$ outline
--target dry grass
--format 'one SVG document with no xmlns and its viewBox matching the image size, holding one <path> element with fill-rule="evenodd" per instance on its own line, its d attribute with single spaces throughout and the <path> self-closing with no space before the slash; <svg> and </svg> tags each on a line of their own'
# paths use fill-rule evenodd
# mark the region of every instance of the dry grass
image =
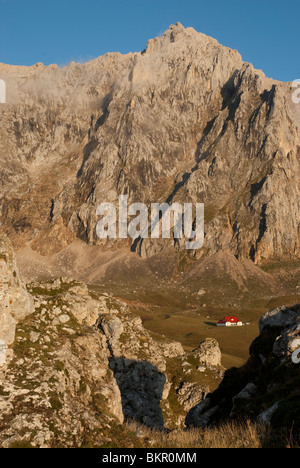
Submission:
<svg viewBox="0 0 300 468">
<path fill-rule="evenodd" d="M 144 441 L 145 447 L 162 448 L 265 448 L 273 445 L 269 427 L 264 425 L 247 421 L 243 423 L 229 422 L 214 428 L 208 428 L 202 429 L 194 428 L 186 430 L 182 429 L 175 430 L 169 433 L 143 427 L 134 421 L 126 422 L 126 424 L 129 430 L 137 435 Z M 289 448 L 297 448 L 293 442 L 291 435 L 281 438 L 280 445 Z"/>
</svg>

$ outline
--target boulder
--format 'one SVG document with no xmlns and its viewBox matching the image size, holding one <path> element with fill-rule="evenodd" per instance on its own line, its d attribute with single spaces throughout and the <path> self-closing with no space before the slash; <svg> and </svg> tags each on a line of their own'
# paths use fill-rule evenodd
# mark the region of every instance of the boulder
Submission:
<svg viewBox="0 0 300 468">
<path fill-rule="evenodd" d="M 114 340 L 118 340 L 122 334 L 124 329 L 121 321 L 118 317 L 114 316 L 105 316 L 101 322 L 101 327 L 107 338 Z"/>
<path fill-rule="evenodd" d="M 199 347 L 193 351 L 194 356 L 198 358 L 201 366 L 212 367 L 221 367 L 221 359 L 222 357 L 218 341 L 212 338 L 209 338 L 200 343 Z"/>
<path fill-rule="evenodd" d="M 265 314 L 260 318 L 259 324 L 260 334 L 264 329 L 264 328 L 268 326 L 273 327 L 281 327 L 286 328 L 296 323 L 300 315 L 300 305 L 298 304 L 291 307 L 284 306 L 273 309 Z"/>
</svg>

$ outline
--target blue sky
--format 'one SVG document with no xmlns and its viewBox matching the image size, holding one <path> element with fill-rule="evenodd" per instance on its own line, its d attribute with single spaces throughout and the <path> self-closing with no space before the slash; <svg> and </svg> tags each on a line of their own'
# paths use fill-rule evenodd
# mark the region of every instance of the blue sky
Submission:
<svg viewBox="0 0 300 468">
<path fill-rule="evenodd" d="M 289 81 L 300 78 L 299 41 L 300 17 L 300 0 L 280 0 L 136 0 L 0 0 L 0 62 L 18 65 L 31 65 L 37 62 L 56 63 L 63 67 L 73 60 L 84 62 L 108 52 L 117 51 L 124 52 L 144 50 L 147 40 L 163 33 L 170 25 L 179 21 L 185 26 L 192 26 L 197 30 L 215 38 L 221 43 L 240 52 L 244 60 L 263 70 L 267 76 L 284 81 Z"/>
</svg>

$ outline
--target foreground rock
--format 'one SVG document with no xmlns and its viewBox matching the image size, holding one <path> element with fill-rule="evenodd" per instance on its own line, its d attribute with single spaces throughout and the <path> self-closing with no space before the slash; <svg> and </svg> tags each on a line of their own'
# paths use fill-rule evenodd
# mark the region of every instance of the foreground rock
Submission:
<svg viewBox="0 0 300 468">
<path fill-rule="evenodd" d="M 183 427 L 186 412 L 192 407 L 202 401 L 210 390 L 211 383 L 215 388 L 221 377 L 222 367 L 214 355 L 218 345 L 209 341 L 200 345 L 201 352 L 187 354 L 180 344 L 151 333 L 143 327 L 141 319 L 131 313 L 126 303 L 69 278 L 62 278 L 49 282 L 29 284 L 29 294 L 18 280 L 13 259 L 5 255 L 5 277 L 12 281 L 5 281 L 7 295 L 15 299 L 11 324 L 5 331 L 6 341 L 0 339 L 0 446 L 7 447 L 26 445 L 41 447 L 78 447 L 87 444 L 101 446 L 111 441 L 123 430 L 122 424 L 125 419 L 132 419 L 147 426 L 162 429 Z M 18 315 L 17 303 L 28 306 Z M 213 359 L 209 360 L 213 348 Z"/>
<path fill-rule="evenodd" d="M 290 307 L 277 308 L 263 315 L 260 320 L 260 335 L 252 344 L 250 348 L 250 358 L 246 365 L 240 369 L 234 368 L 226 371 L 224 379 L 218 389 L 207 397 L 204 401 L 194 407 L 187 416 L 186 423 L 190 426 L 203 427 L 216 424 L 229 418 L 231 419 L 252 418 L 263 423 L 267 423 L 280 430 L 286 428 L 292 431 L 294 435 L 300 436 L 300 411 L 299 396 L 300 374 L 299 360 L 300 350 L 300 304 Z"/>
<path fill-rule="evenodd" d="M 39 297 L 41 304 L 36 301 L 35 312 L 17 324 L 15 341 L 10 350 L 14 357 L 4 366 L 0 367 L 0 446 L 9 447 L 20 442 L 40 447 L 80 445 L 89 434 L 97 433 L 101 443 L 101 434 L 105 434 L 105 427 L 114 420 L 120 423 L 124 422 L 120 391 L 109 367 L 105 337 L 86 325 L 85 318 L 89 319 L 88 310 L 86 318 L 79 314 L 79 320 L 70 312 L 59 294 L 59 290 L 52 290 L 53 294 L 49 295 L 49 291 L 46 287 L 43 291 L 45 295 Z M 67 288 L 72 289 L 72 283 L 61 285 L 60 291 Z M 79 295 L 78 302 L 82 299 Z M 77 302 L 74 294 L 73 299 Z"/>
<path fill-rule="evenodd" d="M 0 339 L 2 343 L 0 351 L 6 349 L 6 346 L 12 344 L 15 338 L 15 330 L 17 322 L 25 318 L 26 316 L 34 311 L 33 299 L 30 297 L 20 279 L 12 246 L 7 237 L 0 237 Z M 3 353 L 2 355 L 2 361 L 4 360 Z"/>
</svg>

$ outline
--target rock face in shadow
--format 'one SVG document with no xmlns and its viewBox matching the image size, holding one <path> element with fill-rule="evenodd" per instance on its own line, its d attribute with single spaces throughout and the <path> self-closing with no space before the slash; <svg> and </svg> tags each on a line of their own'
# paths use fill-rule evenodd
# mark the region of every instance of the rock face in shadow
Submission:
<svg viewBox="0 0 300 468">
<path fill-rule="evenodd" d="M 102 242 L 96 237 L 96 205 L 102 202 L 116 202 L 119 194 L 129 194 L 128 203 L 143 202 L 149 205 L 153 202 L 203 202 L 205 206 L 206 226 L 205 249 L 197 252 L 198 256 L 227 250 L 240 259 L 260 260 L 300 255 L 299 222 L 299 146 L 300 106 L 293 103 L 292 95 L 295 90 L 289 83 L 282 83 L 266 78 L 263 73 L 242 60 L 238 52 L 222 46 L 216 40 L 178 24 L 172 26 L 160 37 L 150 41 L 142 53 L 126 54 L 107 54 L 86 64 L 72 64 L 60 70 L 57 66 L 14 67 L 0 64 L 0 73 L 7 85 L 7 104 L 1 106 L 0 156 L 1 166 L 0 207 L 4 226 L 16 246 L 23 246 L 34 238 L 30 247 L 46 255 L 67 246 L 77 237 L 89 244 L 131 248 L 143 257 L 151 257 L 170 245 L 174 248 L 174 240 Z M 176 244 L 176 248 L 185 249 L 183 240 Z"/>
<path fill-rule="evenodd" d="M 110 367 L 113 372 L 121 393 L 123 411 L 125 418 L 132 419 L 137 421 L 146 426 L 160 429 L 164 429 L 164 421 L 162 412 L 160 405 L 166 380 L 166 376 L 149 362 L 141 362 L 122 358 L 110 359 Z"/>
<path fill-rule="evenodd" d="M 246 365 L 239 369 L 233 368 L 225 372 L 225 376 L 218 389 L 214 392 L 208 395 L 204 401 L 197 405 L 187 414 L 186 421 L 187 426 L 203 427 L 217 424 L 225 420 L 239 420 L 246 418 L 269 424 L 275 428 L 292 430 L 294 435 L 298 437 L 300 433 L 300 412 L 299 395 L 300 373 L 299 361 L 300 349 L 300 304 L 290 307 L 279 307 L 263 315 L 260 320 L 260 335 L 252 344 L 250 348 L 250 357 Z"/>
<path fill-rule="evenodd" d="M 175 428 L 183 426 L 186 413 L 192 406 L 202 401 L 210 390 L 207 382 L 218 382 L 222 378 L 224 370 L 216 356 L 219 356 L 220 349 L 218 343 L 214 340 L 204 341 L 196 351 L 192 353 L 185 352 L 181 344 L 151 333 L 143 326 L 141 318 L 131 314 L 125 304 L 121 302 L 118 307 L 107 313 L 102 314 L 97 324 L 100 330 L 104 333 L 110 355 L 110 367 L 113 372 L 121 393 L 123 410 L 125 417 L 134 419 L 142 424 L 159 428 Z"/>
</svg>

